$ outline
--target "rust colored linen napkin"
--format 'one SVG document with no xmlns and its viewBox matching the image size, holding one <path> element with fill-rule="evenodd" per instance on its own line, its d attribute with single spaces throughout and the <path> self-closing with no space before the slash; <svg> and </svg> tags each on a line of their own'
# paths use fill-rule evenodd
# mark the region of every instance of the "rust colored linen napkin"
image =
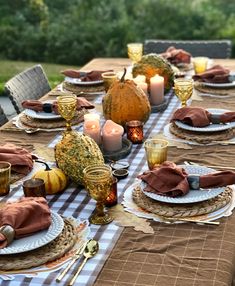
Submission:
<svg viewBox="0 0 235 286">
<path fill-rule="evenodd" d="M 58 109 L 57 101 L 55 101 L 52 103 L 44 103 L 38 100 L 26 100 L 22 102 L 22 106 L 25 108 L 33 110 L 37 112 L 41 112 L 43 111 L 49 113 L 53 112 L 57 114 L 59 114 Z M 77 110 L 80 110 L 84 108 L 87 109 L 94 109 L 92 108 L 96 107 L 83 97 L 78 97 L 77 100 Z"/>
<path fill-rule="evenodd" d="M 102 80 L 102 78 L 101 74 L 105 72 L 109 72 L 114 70 L 99 71 L 101 70 L 95 70 L 88 72 L 82 72 L 78 70 L 68 69 L 65 70 L 60 72 L 66 76 L 73 78 L 80 78 L 82 82 L 83 81 L 86 82 L 93 81 Z"/>
<path fill-rule="evenodd" d="M 161 165 L 153 169 L 154 170 L 147 171 L 137 177 L 146 183 L 145 191 L 154 193 L 165 196 L 174 197 L 182 196 L 188 193 L 190 189 L 208 188 L 217 187 L 221 187 L 233 184 L 235 183 L 235 172 L 230 171 L 216 172 L 211 174 L 200 176 L 189 176 L 183 168 L 178 166 L 172 162 L 166 161 Z"/>
<path fill-rule="evenodd" d="M 10 163 L 11 165 L 11 170 L 17 173 L 23 174 L 26 175 L 32 170 L 33 166 L 33 158 L 30 152 L 23 148 L 22 148 L 10 143 L 7 143 L 3 145 L 0 145 L 0 161 L 6 161 Z"/>
<path fill-rule="evenodd" d="M 222 67 L 223 66 L 217 65 L 214 66 L 208 69 L 204 72 L 199 74 L 194 75 L 193 78 L 195 81 L 199 81 L 213 83 L 226 83 L 230 82 L 229 79 L 230 74 L 230 70 Z"/>
<path fill-rule="evenodd" d="M 202 108 L 198 107 L 184 107 L 177 109 L 174 113 L 171 119 L 171 123 L 177 120 L 181 121 L 189 125 L 196 127 L 204 127 L 210 125 L 210 123 L 221 124 L 219 123 L 223 124 L 235 121 L 235 112 L 226 112 L 222 114 L 212 114 L 206 110 Z"/>
<path fill-rule="evenodd" d="M 10 243 L 12 239 L 15 239 L 31 235 L 32 234 L 41 230 L 46 229 L 51 225 L 51 213 L 49 207 L 45 198 L 41 197 L 29 197 L 27 198 L 23 198 L 15 202 L 11 203 L 7 203 L 4 207 L 0 209 L 0 249 L 4 248 Z M 4 230 L 8 226 L 13 227 L 12 233 L 6 234 Z M 12 238 L 8 237 L 12 235 Z"/>
<path fill-rule="evenodd" d="M 191 54 L 182 49 L 176 49 L 175 47 L 171 46 L 165 52 L 161 54 L 161 56 L 167 59 L 170 63 L 175 64 L 186 63 L 186 64 L 190 63 L 191 59 Z"/>
</svg>

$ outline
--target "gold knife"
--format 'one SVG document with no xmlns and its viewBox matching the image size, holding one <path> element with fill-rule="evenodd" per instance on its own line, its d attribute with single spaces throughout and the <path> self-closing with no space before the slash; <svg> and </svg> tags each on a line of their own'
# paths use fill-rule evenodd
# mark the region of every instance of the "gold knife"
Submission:
<svg viewBox="0 0 235 286">
<path fill-rule="evenodd" d="M 89 240 L 85 241 L 85 243 L 80 246 L 73 257 L 73 258 L 63 271 L 61 273 L 60 272 L 56 278 L 56 282 L 61 282 L 61 281 L 65 275 L 75 262 L 80 258 L 84 251 L 86 247 L 88 241 Z"/>
</svg>

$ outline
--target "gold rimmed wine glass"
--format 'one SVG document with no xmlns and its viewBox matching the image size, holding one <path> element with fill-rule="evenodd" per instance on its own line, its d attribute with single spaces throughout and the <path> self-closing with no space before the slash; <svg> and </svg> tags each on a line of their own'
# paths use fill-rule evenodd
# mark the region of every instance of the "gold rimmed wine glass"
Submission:
<svg viewBox="0 0 235 286">
<path fill-rule="evenodd" d="M 66 131 L 70 131 L 72 130 L 71 126 L 71 122 L 73 118 L 75 115 L 77 104 L 77 96 L 75 95 L 69 94 L 67 95 L 62 95 L 57 97 L 58 109 L 58 111 L 62 117 L 66 120 Z"/>
<path fill-rule="evenodd" d="M 107 198 L 111 191 L 112 185 L 113 183 L 112 170 L 110 166 L 106 165 L 98 164 L 100 165 L 92 165 L 85 168 L 83 172 L 84 174 L 84 184 L 86 189 L 92 198 L 97 201 L 95 210 L 89 219 L 89 221 L 93 224 L 103 225 L 104 224 L 110 223 L 113 219 L 108 213 L 104 212 L 104 204 Z"/>
<path fill-rule="evenodd" d="M 178 97 L 181 102 L 181 106 L 184 107 L 188 105 L 186 103 L 189 98 L 191 98 L 191 97 L 193 93 L 193 80 L 191 79 L 185 79 L 179 78 L 174 80 L 174 91 L 176 96 Z"/>
<path fill-rule="evenodd" d="M 128 45 L 127 43 L 127 48 L 128 56 L 131 60 L 133 64 L 141 60 L 143 53 L 143 44 L 141 43 L 129 43 Z"/>
</svg>

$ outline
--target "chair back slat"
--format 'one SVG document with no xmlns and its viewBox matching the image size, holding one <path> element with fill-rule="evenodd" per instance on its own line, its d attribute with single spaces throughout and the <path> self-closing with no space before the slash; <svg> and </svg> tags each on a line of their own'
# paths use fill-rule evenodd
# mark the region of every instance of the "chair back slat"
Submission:
<svg viewBox="0 0 235 286">
<path fill-rule="evenodd" d="M 190 41 L 184 40 L 186 41 L 172 40 L 145 40 L 144 45 L 144 54 L 155 53 L 162 53 L 166 51 L 168 47 L 173 46 L 176 48 L 181 48 L 190 53 L 193 57 L 200 56 L 205 56 L 211 58 L 230 58 L 231 56 L 231 49 L 232 45 L 230 40 L 222 40 L 200 41 Z"/>
<path fill-rule="evenodd" d="M 21 106 L 22 101 L 27 100 L 33 99 L 37 100 L 38 99 L 47 93 L 51 90 L 47 77 L 41 65 L 37 65 L 33 67 L 26 70 L 15 76 L 11 79 L 5 84 L 5 88 L 6 92 L 10 99 L 18 115 L 23 109 L 22 104 Z"/>
</svg>

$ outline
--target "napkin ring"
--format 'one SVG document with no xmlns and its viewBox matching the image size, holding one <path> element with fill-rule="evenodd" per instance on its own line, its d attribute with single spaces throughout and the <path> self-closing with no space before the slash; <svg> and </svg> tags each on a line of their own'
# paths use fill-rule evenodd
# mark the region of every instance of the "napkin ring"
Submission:
<svg viewBox="0 0 235 286">
<path fill-rule="evenodd" d="M 52 111 L 52 104 L 50 103 L 44 103 L 43 106 L 43 111 L 47 113 L 51 113 Z"/>
<path fill-rule="evenodd" d="M 197 190 L 200 188 L 200 176 L 195 175 L 191 175 L 187 177 L 187 178 L 189 185 L 190 189 Z"/>
<path fill-rule="evenodd" d="M 0 227 L 0 233 L 4 235 L 7 241 L 7 245 L 8 245 L 13 241 L 15 234 L 15 232 L 13 228 L 11 227 L 13 226 L 7 225 L 2 225 L 4 226 Z"/>
<path fill-rule="evenodd" d="M 220 124 L 221 123 L 220 118 L 221 114 L 211 114 L 211 118 L 210 119 L 213 124 Z"/>
</svg>

